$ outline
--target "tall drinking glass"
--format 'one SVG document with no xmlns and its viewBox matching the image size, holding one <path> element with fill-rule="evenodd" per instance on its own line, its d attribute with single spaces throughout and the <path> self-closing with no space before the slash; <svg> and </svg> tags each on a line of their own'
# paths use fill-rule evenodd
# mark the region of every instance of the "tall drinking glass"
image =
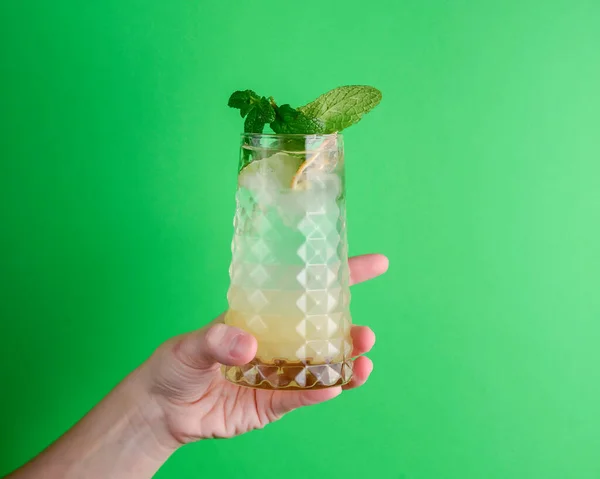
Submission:
<svg viewBox="0 0 600 479">
<path fill-rule="evenodd" d="M 343 138 L 341 134 L 321 135 L 286 135 L 244 134 L 242 139 L 230 273 L 231 282 L 228 294 L 229 307 L 224 323 L 243 329 L 256 337 L 259 346 L 255 359 L 244 366 L 223 366 L 223 373 L 228 380 L 239 385 L 268 389 L 302 389 L 330 387 L 347 383 L 352 375 L 350 329 L 351 325 L 345 206 Z"/>
</svg>

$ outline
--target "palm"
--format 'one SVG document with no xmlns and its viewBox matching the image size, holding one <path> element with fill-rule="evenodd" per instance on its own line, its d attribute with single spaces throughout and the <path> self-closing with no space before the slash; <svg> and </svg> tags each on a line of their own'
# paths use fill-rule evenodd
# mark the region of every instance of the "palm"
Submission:
<svg viewBox="0 0 600 479">
<path fill-rule="evenodd" d="M 222 377 L 218 377 L 211 386 L 208 393 L 211 398 L 204 404 L 204 400 L 199 403 L 192 413 L 195 417 L 199 417 L 210 407 L 212 412 L 204 416 L 203 424 L 199 425 L 199 431 L 205 431 L 215 437 L 232 437 L 255 429 L 259 429 L 282 416 L 275 410 L 274 403 L 277 397 L 276 391 L 259 390 L 240 387 L 226 381 Z"/>
<path fill-rule="evenodd" d="M 226 362 L 218 358 L 223 355 L 220 345 L 213 347 L 212 355 L 205 351 L 212 347 L 202 343 L 202 339 L 187 335 L 171 344 L 165 344 L 164 352 L 172 358 L 177 356 L 177 361 L 159 361 L 154 372 L 156 386 L 165 414 L 170 432 L 178 440 L 184 443 L 203 438 L 227 438 L 260 428 L 280 418 L 286 413 L 300 407 L 324 402 L 339 395 L 342 391 L 362 385 L 367 379 L 372 369 L 372 362 L 366 357 L 361 355 L 369 351 L 374 344 L 375 338 L 369 327 L 354 326 L 351 331 L 354 348 L 352 356 L 361 356 L 354 360 L 354 375 L 352 381 L 345 386 L 326 389 L 298 391 L 276 391 L 246 388 L 230 383 L 220 374 L 218 362 Z M 377 255 L 367 255 L 350 259 L 351 277 L 354 283 L 365 281 L 381 274 L 387 269 L 387 258 Z M 242 364 L 251 361 L 256 350 L 255 346 L 245 359 L 239 358 Z"/>
<path fill-rule="evenodd" d="M 216 375 L 197 400 L 183 404 L 172 404 L 172 408 L 178 424 L 172 424 L 173 429 L 177 430 L 190 440 L 195 440 L 203 438 L 229 438 L 256 429 L 262 428 L 266 425 L 279 419 L 287 412 L 302 406 L 323 402 L 336 396 L 341 392 L 339 388 L 326 389 L 310 391 L 276 391 L 246 388 L 238 386 L 227 381 L 220 375 Z M 367 364 L 366 369 L 371 366 Z"/>
<path fill-rule="evenodd" d="M 226 438 L 235 436 L 256 429 L 262 428 L 269 423 L 278 419 L 285 413 L 285 406 L 290 400 L 290 393 L 297 401 L 303 392 L 288 392 L 253 389 L 236 386 L 220 376 L 216 376 L 199 401 L 189 406 L 186 416 L 190 419 L 198 421 L 195 425 L 196 430 L 191 432 L 195 438 L 211 437 Z"/>
</svg>

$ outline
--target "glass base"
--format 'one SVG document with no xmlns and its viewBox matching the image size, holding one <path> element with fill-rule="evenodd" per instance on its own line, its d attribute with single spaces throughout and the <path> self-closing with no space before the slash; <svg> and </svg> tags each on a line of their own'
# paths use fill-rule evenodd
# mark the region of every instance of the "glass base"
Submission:
<svg viewBox="0 0 600 479">
<path fill-rule="evenodd" d="M 265 363 L 256 359 L 244 366 L 222 366 L 222 372 L 227 380 L 237 385 L 268 390 L 293 390 L 320 389 L 343 385 L 349 382 L 352 377 L 352 364 L 350 360 L 334 363 L 315 364 L 308 362 L 290 362 L 282 360 L 276 360 L 272 363 Z"/>
</svg>

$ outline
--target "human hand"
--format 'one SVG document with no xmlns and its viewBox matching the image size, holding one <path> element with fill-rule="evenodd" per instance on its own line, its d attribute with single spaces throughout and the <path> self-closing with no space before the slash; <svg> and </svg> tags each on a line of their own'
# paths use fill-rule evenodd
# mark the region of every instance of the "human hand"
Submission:
<svg viewBox="0 0 600 479">
<path fill-rule="evenodd" d="M 219 364 L 244 365 L 254 358 L 257 348 L 256 339 L 242 330 L 222 324 L 218 319 L 198 331 L 168 340 L 144 363 L 129 375 L 83 418 L 60 438 L 32 460 L 8 476 L 12 479 L 34 479 L 42 476 L 49 479 L 77 479 L 82 478 L 145 479 L 153 476 L 174 450 L 185 443 L 204 438 L 226 438 L 259 428 L 282 417 L 286 413 L 300 407 L 320 403 L 336 397 L 342 390 L 360 386 L 367 380 L 372 369 L 372 362 L 362 355 L 371 349 L 376 339 L 369 327 L 355 326 L 351 331 L 353 341 L 354 375 L 350 383 L 343 387 L 315 390 L 293 391 L 275 391 L 244 388 L 225 381 L 219 370 Z M 351 282 L 356 283 L 368 280 L 385 272 L 389 263 L 383 255 L 366 255 L 350 259 Z"/>
<path fill-rule="evenodd" d="M 174 338 L 162 345 L 146 364 L 146 375 L 151 385 L 151 394 L 163 411 L 166 429 L 178 445 L 205 438 L 227 438 L 260 428 L 279 419 L 286 413 L 303 406 L 318 404 L 338 396 L 343 390 L 361 386 L 368 379 L 373 367 L 371 360 L 361 355 L 370 351 L 376 339 L 371 329 L 365 326 L 354 326 L 351 331 L 353 341 L 354 373 L 351 382 L 345 386 L 326 389 L 298 391 L 275 391 L 240 387 L 225 380 L 219 370 L 220 364 L 241 365 L 248 363 L 254 358 L 257 347 L 256 339 L 248 333 L 236 328 L 222 324 L 222 316 L 207 326 L 197 331 Z M 349 259 L 351 283 L 359 283 L 373 278 L 385 272 L 388 266 L 387 257 L 380 255 L 365 255 Z"/>
</svg>

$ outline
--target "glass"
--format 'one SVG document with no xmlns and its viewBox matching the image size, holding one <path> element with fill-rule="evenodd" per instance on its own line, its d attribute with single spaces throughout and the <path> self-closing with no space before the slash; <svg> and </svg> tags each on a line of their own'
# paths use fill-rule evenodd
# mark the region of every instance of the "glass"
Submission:
<svg viewBox="0 0 600 479">
<path fill-rule="evenodd" d="M 258 348 L 255 360 L 241 367 L 223 366 L 223 373 L 228 380 L 239 385 L 268 389 L 305 389 L 331 387 L 349 382 L 352 375 L 350 298 L 345 209 L 343 139 L 341 134 L 323 135 L 273 135 L 245 134 L 242 139 L 230 273 L 231 282 L 228 294 L 229 308 L 225 316 L 225 323 L 246 330 L 257 338 Z"/>
</svg>

